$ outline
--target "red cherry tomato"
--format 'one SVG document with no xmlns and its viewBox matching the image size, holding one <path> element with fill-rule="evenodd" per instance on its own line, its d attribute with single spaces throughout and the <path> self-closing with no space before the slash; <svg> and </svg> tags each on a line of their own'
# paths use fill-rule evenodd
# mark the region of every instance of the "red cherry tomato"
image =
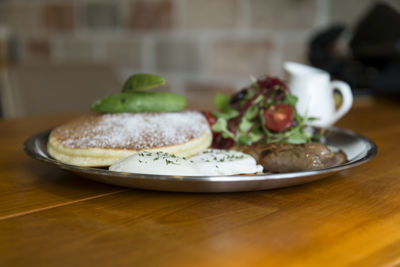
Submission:
<svg viewBox="0 0 400 267">
<path fill-rule="evenodd" d="M 276 132 L 280 132 L 284 131 L 288 129 L 293 125 L 294 117 L 294 112 L 291 106 L 287 104 L 283 103 L 273 105 L 264 112 L 265 124 L 266 128 L 267 128 L 272 131 Z"/>
<path fill-rule="evenodd" d="M 214 125 L 217 121 L 217 119 L 210 111 L 207 111 L 203 112 L 203 113 L 207 120 L 210 126 Z"/>
</svg>

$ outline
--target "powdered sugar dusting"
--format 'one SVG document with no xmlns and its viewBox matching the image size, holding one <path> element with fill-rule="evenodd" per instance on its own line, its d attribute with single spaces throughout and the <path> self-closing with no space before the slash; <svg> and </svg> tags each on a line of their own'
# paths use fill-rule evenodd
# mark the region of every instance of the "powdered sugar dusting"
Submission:
<svg viewBox="0 0 400 267">
<path fill-rule="evenodd" d="M 201 113 L 193 111 L 187 111 L 176 113 L 127 113 L 95 115 L 85 116 L 57 128 L 53 132 L 54 136 L 65 146 L 72 148 L 104 148 L 127 149 L 141 150 L 150 148 L 181 144 L 185 143 L 202 135 L 209 127 L 207 121 Z"/>
</svg>

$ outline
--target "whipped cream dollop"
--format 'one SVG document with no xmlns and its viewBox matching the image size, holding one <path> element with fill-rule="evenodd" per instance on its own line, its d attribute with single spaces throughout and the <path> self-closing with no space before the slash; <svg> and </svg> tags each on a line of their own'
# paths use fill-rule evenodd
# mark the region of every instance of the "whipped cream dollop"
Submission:
<svg viewBox="0 0 400 267">
<path fill-rule="evenodd" d="M 207 176 L 226 175 L 249 174 L 262 172 L 263 167 L 257 164 L 255 159 L 249 155 L 238 151 L 214 149 L 209 149 L 201 153 L 190 158 L 183 158 L 163 152 L 140 152 L 118 161 L 109 167 L 109 170 L 113 171 L 135 173 L 163 175 L 186 176 Z"/>
</svg>

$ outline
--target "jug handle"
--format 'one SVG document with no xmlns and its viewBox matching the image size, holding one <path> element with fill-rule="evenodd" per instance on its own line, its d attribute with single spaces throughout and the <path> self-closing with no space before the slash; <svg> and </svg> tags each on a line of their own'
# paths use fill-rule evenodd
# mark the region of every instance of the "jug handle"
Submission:
<svg viewBox="0 0 400 267">
<path fill-rule="evenodd" d="M 333 93 L 333 89 L 337 89 L 340 93 L 342 96 L 342 103 L 340 107 L 336 110 L 332 120 L 331 124 L 333 124 L 337 121 L 349 111 L 353 103 L 353 95 L 350 86 L 346 83 L 342 81 L 332 81 L 331 84 L 332 91 Z"/>
</svg>

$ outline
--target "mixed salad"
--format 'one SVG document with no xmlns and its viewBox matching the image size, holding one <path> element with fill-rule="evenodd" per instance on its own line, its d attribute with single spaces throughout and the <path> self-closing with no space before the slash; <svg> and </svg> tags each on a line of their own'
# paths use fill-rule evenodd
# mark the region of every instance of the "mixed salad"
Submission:
<svg viewBox="0 0 400 267">
<path fill-rule="evenodd" d="M 213 147 L 226 149 L 231 147 L 236 144 L 243 145 L 250 145 L 256 143 L 289 143 L 296 144 L 314 142 L 320 140 L 321 136 L 314 134 L 311 128 L 307 127 L 306 122 L 316 118 L 303 117 L 298 114 L 296 110 L 297 96 L 291 95 L 285 83 L 278 78 L 270 77 L 266 77 L 261 79 L 254 79 L 250 85 L 232 96 L 222 94 L 218 93 L 214 100 L 219 112 L 204 112 L 207 118 L 213 132 Z"/>
</svg>

